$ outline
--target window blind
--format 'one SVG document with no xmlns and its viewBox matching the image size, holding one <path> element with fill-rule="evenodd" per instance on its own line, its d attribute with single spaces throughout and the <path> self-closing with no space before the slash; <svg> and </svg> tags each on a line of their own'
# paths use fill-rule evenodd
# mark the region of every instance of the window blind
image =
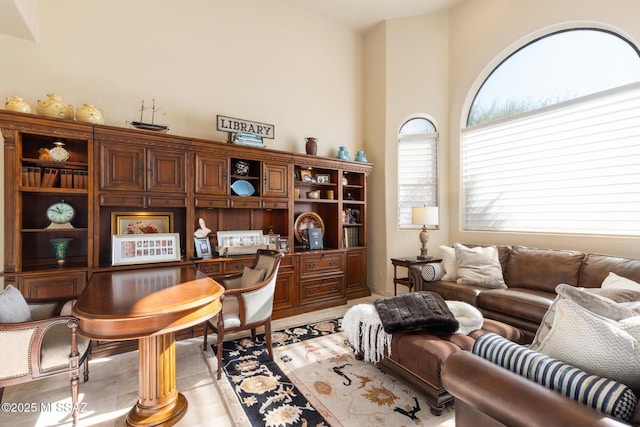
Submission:
<svg viewBox="0 0 640 427">
<path fill-rule="evenodd" d="M 436 206 L 436 182 L 437 172 L 436 165 L 437 133 L 423 134 L 400 135 L 398 147 L 398 224 L 399 228 L 415 228 L 411 221 L 411 208 L 419 206 Z"/>
<path fill-rule="evenodd" d="M 463 130 L 462 141 L 463 224 L 466 230 L 480 230 L 625 235 L 640 235 L 640 84 L 634 83 L 623 87 L 559 104 L 521 116 Z"/>
</svg>

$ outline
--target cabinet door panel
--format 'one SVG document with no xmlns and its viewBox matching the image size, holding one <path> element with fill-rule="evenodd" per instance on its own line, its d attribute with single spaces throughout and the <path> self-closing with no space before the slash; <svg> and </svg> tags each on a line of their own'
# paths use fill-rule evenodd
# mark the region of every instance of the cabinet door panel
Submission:
<svg viewBox="0 0 640 427">
<path fill-rule="evenodd" d="M 144 191 L 144 163 L 145 149 L 116 144 L 100 144 L 100 151 L 101 164 L 100 175 L 100 188 L 104 190 Z"/>
<path fill-rule="evenodd" d="M 268 197 L 287 197 L 288 193 L 288 184 L 287 175 L 288 168 L 286 164 L 269 163 L 265 162 L 263 165 L 263 196 Z"/>
<path fill-rule="evenodd" d="M 186 192 L 186 162 L 187 154 L 184 152 L 176 152 L 153 150 L 149 150 L 149 176 L 148 191 L 178 192 L 182 193 Z"/>
<path fill-rule="evenodd" d="M 196 154 L 196 187 L 195 189 L 196 193 L 211 194 L 217 194 L 222 195 L 227 194 L 227 165 L 228 159 L 224 157 L 211 156 Z"/>
<path fill-rule="evenodd" d="M 85 273 L 65 273 L 67 274 L 18 278 L 18 287 L 25 297 L 30 298 L 49 298 L 69 296 L 78 296 L 84 288 L 86 282 Z"/>
</svg>

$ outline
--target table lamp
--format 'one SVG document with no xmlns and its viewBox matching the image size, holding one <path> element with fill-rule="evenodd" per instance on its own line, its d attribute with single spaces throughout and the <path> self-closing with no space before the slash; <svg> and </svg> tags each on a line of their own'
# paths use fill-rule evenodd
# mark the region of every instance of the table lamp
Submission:
<svg viewBox="0 0 640 427">
<path fill-rule="evenodd" d="M 419 239 L 421 243 L 421 254 L 416 258 L 423 260 L 429 260 L 431 257 L 427 255 L 427 245 L 429 238 L 427 227 L 427 225 L 438 225 L 438 207 L 425 207 L 412 207 L 412 224 L 421 225 L 423 226 L 419 234 Z"/>
</svg>

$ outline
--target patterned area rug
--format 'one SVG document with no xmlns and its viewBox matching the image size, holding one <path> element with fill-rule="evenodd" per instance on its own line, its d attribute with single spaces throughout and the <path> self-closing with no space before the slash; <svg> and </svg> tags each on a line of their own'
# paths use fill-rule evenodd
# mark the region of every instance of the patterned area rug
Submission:
<svg viewBox="0 0 640 427">
<path fill-rule="evenodd" d="M 269 361 L 263 335 L 259 335 L 254 344 L 249 337 L 224 343 L 223 377 L 218 383 L 227 401 L 232 418 L 238 426 L 286 427 L 291 426 L 319 427 L 328 426 L 432 426 L 455 427 L 453 408 L 449 408 L 439 417 L 432 415 L 424 398 L 400 381 L 384 373 L 373 364 L 355 359 L 353 351 L 346 341 L 340 329 L 340 318 L 286 329 L 272 333 L 274 356 L 274 362 Z M 216 369 L 216 358 L 211 354 L 212 370 Z"/>
</svg>

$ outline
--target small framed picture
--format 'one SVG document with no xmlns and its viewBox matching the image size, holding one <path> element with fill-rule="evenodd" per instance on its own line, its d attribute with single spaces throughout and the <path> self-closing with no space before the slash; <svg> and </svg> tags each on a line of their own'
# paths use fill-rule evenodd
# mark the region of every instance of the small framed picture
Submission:
<svg viewBox="0 0 640 427">
<path fill-rule="evenodd" d="M 308 228 L 309 249 L 314 250 L 323 249 L 323 234 L 321 228 Z"/>
<path fill-rule="evenodd" d="M 180 237 L 178 233 L 149 233 L 147 234 L 128 234 L 112 235 L 112 265 L 142 264 L 175 261 L 180 261 Z"/>
<path fill-rule="evenodd" d="M 316 177 L 317 182 L 320 183 L 330 183 L 330 175 L 326 174 L 317 174 Z"/>
<path fill-rule="evenodd" d="M 173 233 L 174 217 L 173 212 L 112 212 L 111 217 L 111 222 L 112 234 L 142 234 L 165 233 Z"/>
<path fill-rule="evenodd" d="M 212 258 L 212 250 L 210 241 L 208 237 L 202 238 L 194 238 L 195 249 L 196 251 L 196 256 L 201 258 L 206 259 Z"/>
<path fill-rule="evenodd" d="M 312 174 L 310 170 L 302 170 L 300 171 L 301 177 L 301 181 L 306 182 L 313 182 L 314 180 Z"/>
<path fill-rule="evenodd" d="M 289 250 L 289 242 L 287 238 L 278 238 L 277 247 L 280 252 L 288 252 Z"/>
</svg>

